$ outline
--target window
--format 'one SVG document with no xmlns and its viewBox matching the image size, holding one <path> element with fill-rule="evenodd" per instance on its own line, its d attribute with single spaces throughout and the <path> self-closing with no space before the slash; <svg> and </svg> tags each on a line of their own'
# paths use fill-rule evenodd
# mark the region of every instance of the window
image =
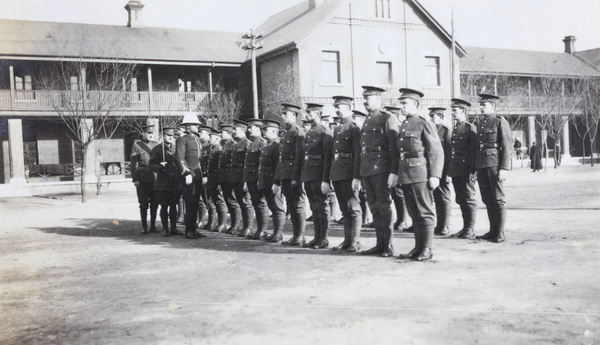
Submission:
<svg viewBox="0 0 600 345">
<path fill-rule="evenodd" d="M 23 77 L 15 76 L 15 89 L 18 90 L 32 90 L 32 78 L 30 75 L 26 75 Z"/>
<path fill-rule="evenodd" d="M 439 57 L 435 57 L 425 56 L 425 86 L 440 86 L 440 72 Z"/>
<path fill-rule="evenodd" d="M 380 18 L 391 18 L 390 12 L 391 14 L 390 5 L 390 0 L 373 0 L 371 1 L 375 1 L 375 17 Z"/>
<path fill-rule="evenodd" d="M 137 79 L 138 78 L 134 77 L 130 79 L 128 83 L 125 79 L 125 78 L 122 79 L 123 87 L 123 91 L 127 91 L 136 92 L 138 91 L 137 80 Z"/>
<path fill-rule="evenodd" d="M 341 82 L 340 75 L 339 51 L 322 51 L 322 82 L 330 84 L 338 84 Z"/>
<path fill-rule="evenodd" d="M 192 82 L 189 80 L 186 81 L 186 80 L 179 79 L 178 82 L 179 88 L 179 92 L 192 92 Z"/>
<path fill-rule="evenodd" d="M 79 89 L 79 81 L 77 76 L 71 76 L 70 79 L 70 90 L 73 91 L 78 91 Z"/>
<path fill-rule="evenodd" d="M 392 85 L 393 83 L 392 72 L 392 66 L 391 62 L 376 62 L 376 69 L 377 83 L 380 85 Z"/>
</svg>

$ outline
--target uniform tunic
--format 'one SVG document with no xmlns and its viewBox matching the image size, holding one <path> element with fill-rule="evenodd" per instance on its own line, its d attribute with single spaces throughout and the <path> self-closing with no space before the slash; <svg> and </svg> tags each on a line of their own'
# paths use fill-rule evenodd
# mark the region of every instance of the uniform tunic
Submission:
<svg viewBox="0 0 600 345">
<path fill-rule="evenodd" d="M 188 132 L 183 136 L 178 138 L 176 144 L 176 156 L 183 176 L 191 175 L 193 180 L 191 184 L 183 186 L 183 196 L 186 209 L 184 220 L 186 233 L 191 233 L 195 232 L 198 209 L 202 192 L 202 172 L 200 164 L 200 160 L 202 152 L 200 141 L 196 134 Z"/>
<path fill-rule="evenodd" d="M 247 149 L 250 145 L 250 140 L 244 137 L 239 139 L 238 139 L 233 147 L 231 154 L 231 164 L 229 174 L 228 182 L 232 185 L 234 194 L 242 213 L 242 216 L 245 222 L 244 225 L 246 225 L 248 218 L 247 218 L 252 207 L 250 196 L 247 189 L 244 189 L 243 174 L 244 176 L 244 163 Z"/>
<path fill-rule="evenodd" d="M 281 185 L 286 201 L 288 213 L 295 214 L 305 215 L 305 195 L 300 183 L 301 171 L 304 160 L 303 149 L 305 137 L 305 133 L 296 123 L 288 125 L 286 130 L 282 133 L 279 148 L 279 160 L 276 170 L 274 183 Z M 297 181 L 296 185 L 292 187 L 292 181 Z"/>
<path fill-rule="evenodd" d="M 260 156 L 266 144 L 266 140 L 259 136 L 253 141 L 250 144 L 247 148 L 244 162 L 243 181 L 247 183 L 247 185 L 252 205 L 257 213 L 266 212 L 267 206 L 266 201 L 262 192 L 258 187 L 258 175 Z"/>
<path fill-rule="evenodd" d="M 261 151 L 259 158 L 259 163 L 257 181 L 257 188 L 262 192 L 266 199 L 267 205 L 273 214 L 273 219 L 278 221 L 282 224 L 285 220 L 285 202 L 281 193 L 275 195 L 272 191 L 272 186 L 274 182 L 275 173 L 279 159 L 279 138 L 271 141 L 267 141 Z"/>
<path fill-rule="evenodd" d="M 357 191 L 352 191 L 352 179 L 360 179 L 360 144 L 361 136 L 360 129 L 349 119 L 343 119 L 344 122 L 334 130 L 333 157 L 330 178 L 333 184 L 340 209 L 344 217 L 344 228 L 352 226 L 352 220 L 362 223 L 362 211 Z"/>
<path fill-rule="evenodd" d="M 231 139 L 224 144 L 219 157 L 219 165 L 218 182 L 221 187 L 223 196 L 228 209 L 232 213 L 234 212 L 239 213 L 239 205 L 234 195 L 232 183 L 229 183 L 229 178 L 231 167 L 231 160 L 233 149 L 235 145 L 235 141 Z"/>
<path fill-rule="evenodd" d="M 321 182 L 329 183 L 329 178 L 331 166 L 333 139 L 332 131 L 327 127 L 325 127 L 321 124 L 315 124 L 306 134 L 304 142 L 304 162 L 301 172 L 301 180 L 304 184 L 305 189 L 314 219 L 329 219 L 330 214 L 329 205 L 327 198 L 327 194 L 323 194 L 321 190 Z"/>
<path fill-rule="evenodd" d="M 451 192 L 450 185 L 447 181 L 447 176 L 450 163 L 451 149 L 451 141 L 450 130 L 444 125 L 436 125 L 438 136 L 442 145 L 444 155 L 443 159 L 444 159 L 442 174 L 439 186 L 433 192 L 436 210 L 437 222 L 436 229 L 442 233 L 449 225 L 451 210 Z"/>
<path fill-rule="evenodd" d="M 157 203 L 153 194 L 153 186 L 155 179 L 155 173 L 149 169 L 150 154 L 152 149 L 158 144 L 156 141 L 149 141 L 139 140 L 134 142 L 130 156 L 132 180 L 134 182 L 139 182 L 139 184 L 136 188 L 136 192 L 140 209 L 146 209 L 150 206 L 152 208 L 157 208 Z"/>
<path fill-rule="evenodd" d="M 456 124 L 452 133 L 450 162 L 448 174 L 452 179 L 453 184 L 456 196 L 455 202 L 460 205 L 467 228 L 474 228 L 474 217 L 476 205 L 475 192 L 475 182 L 471 182 L 470 175 L 475 173 L 475 156 L 478 143 L 478 139 L 475 125 L 465 122 Z"/>
</svg>

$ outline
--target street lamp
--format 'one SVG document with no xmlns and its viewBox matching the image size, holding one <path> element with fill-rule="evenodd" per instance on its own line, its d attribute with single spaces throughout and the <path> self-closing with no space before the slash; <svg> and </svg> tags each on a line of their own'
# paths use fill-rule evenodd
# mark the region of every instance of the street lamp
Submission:
<svg viewBox="0 0 600 345">
<path fill-rule="evenodd" d="M 257 87 L 256 64 L 256 50 L 263 48 L 263 41 L 257 41 L 264 36 L 262 34 L 254 35 L 252 28 L 249 34 L 245 34 L 241 37 L 245 40 L 244 41 L 241 46 L 242 49 L 251 51 L 252 69 L 253 95 L 254 118 L 259 118 L 258 111 L 258 94 Z"/>
</svg>

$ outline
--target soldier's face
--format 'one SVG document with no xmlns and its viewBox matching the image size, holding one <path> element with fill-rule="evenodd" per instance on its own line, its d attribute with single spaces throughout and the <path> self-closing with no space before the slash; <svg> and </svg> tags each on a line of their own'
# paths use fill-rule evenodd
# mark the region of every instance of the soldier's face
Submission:
<svg viewBox="0 0 600 345">
<path fill-rule="evenodd" d="M 408 98 L 401 98 L 398 103 L 401 113 L 406 116 L 409 115 L 413 115 L 418 113 L 417 103 L 415 100 Z"/>
<path fill-rule="evenodd" d="M 436 114 L 430 114 L 431 119 L 434 124 L 439 125 L 443 123 L 443 119 L 440 115 Z"/>
<path fill-rule="evenodd" d="M 163 138 L 165 142 L 166 143 L 170 145 L 175 143 L 175 138 L 174 134 L 163 134 Z"/>
<path fill-rule="evenodd" d="M 254 137 L 258 137 L 261 136 L 261 131 L 260 127 L 253 125 L 249 127 L 249 131 L 250 135 Z"/>
<path fill-rule="evenodd" d="M 344 118 L 346 118 L 352 115 L 352 111 L 350 110 L 350 106 L 345 104 L 339 104 L 335 106 L 336 114 L 341 117 Z"/>
<path fill-rule="evenodd" d="M 144 132 L 143 135 L 143 139 L 146 141 L 150 141 L 154 140 L 154 133 L 152 132 Z"/>
<path fill-rule="evenodd" d="M 488 102 L 482 102 L 480 103 L 479 104 L 480 108 L 480 112 L 485 115 L 491 114 L 494 113 L 495 109 L 495 107 L 494 103 Z"/>
<path fill-rule="evenodd" d="M 452 107 L 451 110 L 452 115 L 454 119 L 458 122 L 462 122 L 461 123 L 466 121 L 466 113 L 464 109 L 459 107 Z"/>
<path fill-rule="evenodd" d="M 211 134 L 210 139 L 212 145 L 216 145 L 220 143 L 221 139 L 221 137 L 216 135 L 212 135 Z"/>
<path fill-rule="evenodd" d="M 365 100 L 364 105 L 367 111 L 373 111 L 381 108 L 381 97 L 377 95 L 369 95 L 371 96 L 367 96 Z"/>
<path fill-rule="evenodd" d="M 231 139 L 231 134 L 227 131 L 222 131 L 221 133 L 221 137 L 223 141 L 226 141 Z"/>
<path fill-rule="evenodd" d="M 196 125 L 187 125 L 186 127 L 190 132 L 194 133 L 198 133 L 198 128 L 200 128 Z"/>
<path fill-rule="evenodd" d="M 209 135 L 208 131 L 204 130 L 203 130 L 199 132 L 199 138 L 203 141 L 208 141 L 209 139 Z"/>
<path fill-rule="evenodd" d="M 296 117 L 294 113 L 290 111 L 284 111 L 281 116 L 282 116 L 283 121 L 287 124 L 291 124 L 295 123 L 296 119 Z"/>
<path fill-rule="evenodd" d="M 246 136 L 246 129 L 245 129 L 241 127 L 234 127 L 234 138 L 239 139 L 237 138 L 242 138 Z"/>
<path fill-rule="evenodd" d="M 364 122 L 364 117 L 360 116 L 353 116 L 353 122 L 361 129 L 362 129 Z"/>
<path fill-rule="evenodd" d="M 272 140 L 278 137 L 279 132 L 277 128 L 271 127 L 266 127 L 264 130 L 264 137 L 270 140 Z"/>
</svg>

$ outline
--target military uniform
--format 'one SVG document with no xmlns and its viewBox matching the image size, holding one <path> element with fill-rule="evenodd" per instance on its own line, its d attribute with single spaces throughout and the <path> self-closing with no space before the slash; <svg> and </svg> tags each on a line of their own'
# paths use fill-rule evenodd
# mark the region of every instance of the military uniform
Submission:
<svg viewBox="0 0 600 345">
<path fill-rule="evenodd" d="M 139 140 L 134 142 L 130 156 L 132 180 L 134 183 L 137 182 L 136 190 L 140 211 L 140 215 L 142 226 L 142 233 L 148 233 L 147 222 L 147 212 L 150 207 L 151 220 L 150 231 L 155 233 L 155 223 L 157 214 L 158 204 L 153 192 L 153 187 L 155 180 L 155 173 L 148 167 L 151 151 L 158 143 L 154 141 Z M 146 129 L 154 126 L 145 126 Z"/>
<path fill-rule="evenodd" d="M 287 128 L 282 132 L 279 149 L 279 161 L 276 170 L 274 184 L 281 186 L 284 195 L 286 200 L 287 212 L 289 212 L 293 228 L 293 234 L 292 238 L 282 244 L 289 245 L 302 245 L 304 242 L 304 237 L 306 217 L 305 206 L 305 195 L 300 180 L 301 171 L 304 160 L 303 150 L 305 137 L 305 132 L 295 123 L 286 125 Z M 299 111 L 300 107 L 293 105 L 284 105 L 284 109 L 288 109 L 295 112 Z"/>
<path fill-rule="evenodd" d="M 209 196 L 205 185 L 202 185 L 201 198 L 199 206 L 198 213 L 197 227 L 200 227 L 205 230 L 209 230 L 214 224 L 212 223 L 216 221 L 216 210 L 215 206 Z M 208 171 L 208 161 L 210 145 L 210 141 L 202 144 L 202 149 L 200 161 L 202 171 L 205 173 Z M 206 126 L 200 126 L 202 128 L 210 133 L 213 128 Z M 208 219 L 204 219 L 207 212 L 208 214 Z"/>
<path fill-rule="evenodd" d="M 244 165 L 247 149 L 251 144 L 250 140 L 245 137 L 237 139 L 231 154 L 231 165 L 228 182 L 232 185 L 235 197 L 240 207 L 242 217 L 243 225 L 239 232 L 233 233 L 232 234 L 242 237 L 246 236 L 250 233 L 253 221 L 254 221 L 254 214 L 248 190 L 244 186 L 243 173 L 244 175 Z M 238 120 L 234 120 L 234 127 L 239 127 L 243 128 L 245 133 L 247 125 L 245 122 Z"/>
<path fill-rule="evenodd" d="M 396 185 L 391 192 L 392 200 L 394 204 L 396 213 L 396 220 L 394 223 L 394 230 L 411 232 L 412 226 L 410 229 L 407 223 L 408 217 L 403 191 L 401 185 Z M 399 122 L 403 121 L 404 117 L 401 113 L 400 108 L 392 106 L 387 106 L 383 108 L 389 112 L 395 115 Z"/>
<path fill-rule="evenodd" d="M 304 142 L 304 162 L 301 172 L 301 180 L 304 184 L 304 188 L 306 192 L 313 216 L 313 221 L 315 232 L 315 237 L 306 245 L 314 249 L 329 247 L 328 236 L 330 217 L 330 211 L 329 204 L 327 200 L 328 195 L 323 193 L 321 187 L 322 182 L 329 184 L 329 177 L 331 165 L 333 138 L 331 130 L 320 123 L 315 123 L 311 129 L 306 134 Z"/>
<path fill-rule="evenodd" d="M 492 113 L 485 116 L 478 124 L 478 141 L 475 167 L 477 171 L 477 177 L 482 199 L 486 206 L 490 224 L 490 228 L 489 232 L 476 238 L 490 240 L 498 243 L 504 241 L 504 226 L 506 215 L 506 204 L 504 198 L 503 182 L 499 180 L 498 176 L 499 170 L 509 170 L 511 163 L 512 141 L 512 136 L 510 127 L 507 121 L 502 117 Z M 480 103 L 485 102 L 494 102 L 499 98 L 493 95 L 481 94 L 481 98 Z"/>
<path fill-rule="evenodd" d="M 375 227 L 377 242 L 375 247 L 362 253 L 366 255 L 379 254 L 385 257 L 393 256 L 393 247 L 392 243 L 393 235 L 391 201 L 391 192 L 388 186 L 389 173 L 397 170 L 398 162 L 398 157 L 390 153 L 398 136 L 399 126 L 397 119 L 389 112 L 380 109 L 374 111 L 370 111 L 361 130 L 361 157 L 360 172 L 365 190 L 367 199 L 373 218 L 373 223 Z M 384 90 L 373 88 L 366 88 L 364 95 L 368 96 L 371 91 L 380 93 Z"/>
<path fill-rule="evenodd" d="M 442 174 L 444 161 L 444 153 L 434 124 L 426 119 L 415 114 L 407 114 L 407 118 L 401 123 L 400 132 L 392 153 L 399 158 L 398 165 L 398 182 L 402 187 L 408 212 L 411 218 L 415 235 L 415 248 L 405 255 L 401 255 L 400 258 L 408 258 L 418 260 L 429 260 L 432 256 L 431 249 L 435 223 L 435 215 L 432 189 L 427 185 L 430 177 L 440 178 Z M 423 94 L 418 91 L 404 88 L 399 90 L 402 94 L 400 99 L 410 98 L 420 101 Z"/>
<path fill-rule="evenodd" d="M 200 160 L 202 150 L 202 146 L 196 133 L 187 130 L 185 135 L 177 139 L 176 146 L 176 156 L 183 176 L 192 175 L 192 181 L 190 185 L 184 184 L 183 189 L 183 195 L 186 211 L 184 216 L 185 232 L 187 238 L 197 238 L 196 229 L 196 224 L 198 213 L 198 209 L 201 202 L 201 196 L 203 188 L 203 173 L 201 169 Z"/>
<path fill-rule="evenodd" d="M 444 153 L 443 158 L 444 160 L 442 173 L 439 186 L 433 191 L 436 213 L 437 224 L 434 231 L 434 234 L 444 236 L 449 234 L 449 225 L 451 213 L 451 192 L 450 185 L 447 180 L 448 175 L 447 175 L 450 162 L 451 142 L 451 136 L 449 128 L 443 124 L 439 125 L 435 124 L 437 131 Z M 434 112 L 436 111 L 431 109 L 438 109 L 440 115 L 443 119 L 445 108 L 428 108 Z"/>
<path fill-rule="evenodd" d="M 456 196 L 456 202 L 460 207 L 463 220 L 463 228 L 457 233 L 452 235 L 452 237 L 465 238 L 475 238 L 474 230 L 476 219 L 476 212 L 477 202 L 475 198 L 475 180 L 471 177 L 475 172 L 475 158 L 478 142 L 477 134 L 475 125 L 465 121 L 464 123 L 457 122 L 453 130 L 451 142 L 451 154 L 448 174 L 452 179 L 453 184 Z M 452 99 L 452 107 L 461 107 L 466 110 L 471 104 L 467 102 L 459 99 Z"/>
<path fill-rule="evenodd" d="M 258 176 L 259 164 L 261 152 L 264 148 L 266 144 L 266 140 L 259 136 L 254 139 L 247 148 L 244 163 L 243 182 L 246 183 L 252 205 L 254 209 L 256 218 L 257 228 L 256 232 L 247 235 L 249 239 L 256 239 L 258 240 L 265 236 L 269 216 L 266 201 L 262 191 L 258 189 Z M 260 120 L 252 119 L 248 121 L 250 125 L 258 126 L 260 128 L 262 124 Z"/>
<path fill-rule="evenodd" d="M 224 142 L 219 159 L 218 178 L 217 180 L 221 188 L 225 202 L 231 218 L 231 225 L 225 232 L 230 234 L 238 232 L 241 228 L 241 214 L 240 207 L 234 195 L 233 186 L 229 181 L 229 177 L 231 168 L 231 159 L 233 150 L 236 143 L 233 139 L 231 139 Z M 231 126 L 226 124 L 225 126 L 221 126 L 222 130 L 231 130 Z"/>
<path fill-rule="evenodd" d="M 160 216 L 165 237 L 174 234 L 180 234 L 177 230 L 176 224 L 177 218 L 177 204 L 181 195 L 182 181 L 180 172 L 176 157 L 175 144 L 169 144 L 165 142 L 154 147 L 150 153 L 149 168 L 157 174 L 153 189 L 158 203 L 161 207 L 160 212 Z M 175 131 L 163 128 L 164 133 L 173 133 Z M 160 162 L 167 163 L 161 166 Z"/>
<path fill-rule="evenodd" d="M 208 181 L 206 187 L 207 193 L 215 207 L 217 215 L 217 222 L 212 225 L 209 230 L 217 232 L 223 232 L 227 229 L 226 225 L 227 209 L 223 195 L 219 188 L 219 159 L 221 152 L 221 148 L 220 143 L 216 145 L 211 145 L 209 149 L 209 153 L 207 165 L 207 173 Z M 215 130 L 211 135 L 218 135 Z"/>
<path fill-rule="evenodd" d="M 355 252 L 360 249 L 360 234 L 362 223 L 362 212 L 359 199 L 358 190 L 353 190 L 352 185 L 352 180 L 356 179 L 360 180 L 360 158 L 361 150 L 360 145 L 361 135 L 360 130 L 352 121 L 352 117 L 342 118 L 342 123 L 334 129 L 333 146 L 333 160 L 331 165 L 330 178 L 333 184 L 342 214 L 343 218 L 344 234 L 344 242 L 333 249 Z M 351 105 L 352 97 L 336 96 L 333 104 L 346 104 Z"/>
</svg>

